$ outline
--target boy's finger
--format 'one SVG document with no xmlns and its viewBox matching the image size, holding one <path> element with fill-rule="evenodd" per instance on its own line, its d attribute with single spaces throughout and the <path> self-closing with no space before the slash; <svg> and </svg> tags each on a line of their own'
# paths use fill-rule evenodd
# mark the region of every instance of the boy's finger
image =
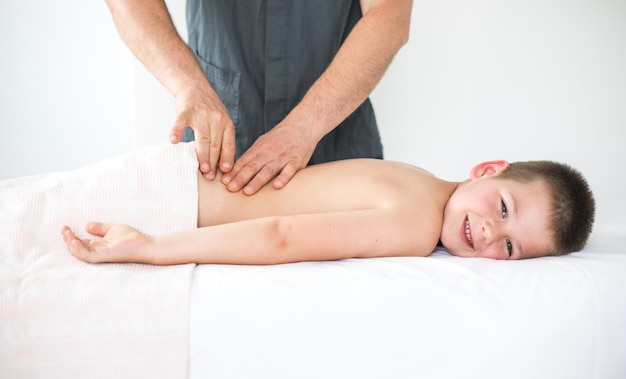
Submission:
<svg viewBox="0 0 626 379">
<path fill-rule="evenodd" d="M 84 260 L 83 256 L 85 255 L 85 251 L 86 249 L 83 243 L 79 239 L 75 238 L 68 241 L 68 248 L 72 254 L 73 255 L 78 258 L 82 260 Z"/>
<path fill-rule="evenodd" d="M 89 261 L 90 253 L 89 249 L 86 245 L 88 240 L 82 240 L 78 238 L 72 230 L 67 226 L 62 227 L 62 233 L 64 241 L 69 252 L 75 257 L 83 261 L 87 262 Z"/>
<path fill-rule="evenodd" d="M 86 226 L 86 231 L 91 234 L 102 237 L 107 233 L 112 226 L 112 224 L 106 224 L 99 222 L 89 222 Z"/>
<path fill-rule="evenodd" d="M 84 248 L 82 241 L 76 237 L 72 230 L 68 227 L 63 227 L 63 238 L 66 245 L 68 249 L 74 256 L 79 257 L 81 252 Z"/>
<path fill-rule="evenodd" d="M 67 246 L 69 249 L 70 245 L 70 240 L 71 242 L 73 232 L 71 230 L 68 226 L 64 226 L 62 229 L 62 234 L 64 242 Z"/>
</svg>

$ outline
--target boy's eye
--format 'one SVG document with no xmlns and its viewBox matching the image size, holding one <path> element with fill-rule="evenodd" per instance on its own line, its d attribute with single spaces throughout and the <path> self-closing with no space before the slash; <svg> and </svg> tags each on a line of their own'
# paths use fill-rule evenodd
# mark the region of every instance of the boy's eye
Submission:
<svg viewBox="0 0 626 379">
<path fill-rule="evenodd" d="M 513 251 L 513 247 L 511 241 L 507 239 L 506 242 L 506 247 L 508 252 L 509 258 L 512 256 Z"/>
<path fill-rule="evenodd" d="M 501 208 L 502 216 L 504 219 L 507 215 L 508 214 L 507 207 L 504 201 L 502 199 L 501 204 Z"/>
</svg>

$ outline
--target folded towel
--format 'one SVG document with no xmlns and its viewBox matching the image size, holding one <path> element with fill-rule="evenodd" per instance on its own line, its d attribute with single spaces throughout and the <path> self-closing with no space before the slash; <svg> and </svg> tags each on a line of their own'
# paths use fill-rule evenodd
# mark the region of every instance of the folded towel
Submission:
<svg viewBox="0 0 626 379">
<path fill-rule="evenodd" d="M 70 225 L 80 237 L 87 237 L 83 226 L 90 220 L 128 224 L 150 234 L 155 234 L 197 227 L 197 161 L 192 144 L 167 145 L 144 149 L 72 171 L 0 181 L 0 378 L 44 377 L 132 377 L 167 378 L 186 377 L 188 357 L 188 304 L 194 265 L 162 267 L 134 264 L 87 264 L 76 259 L 66 249 L 60 233 L 62 225 Z"/>
</svg>

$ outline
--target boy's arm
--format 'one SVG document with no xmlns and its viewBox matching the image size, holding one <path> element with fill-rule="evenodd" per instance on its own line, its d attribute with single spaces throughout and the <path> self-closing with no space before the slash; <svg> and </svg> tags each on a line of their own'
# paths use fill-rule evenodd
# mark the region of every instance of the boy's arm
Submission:
<svg viewBox="0 0 626 379">
<path fill-rule="evenodd" d="M 64 237 L 70 251 L 79 259 L 90 262 L 132 262 L 165 265 L 190 263 L 239 264 L 274 264 L 305 261 L 330 260 L 349 258 L 412 255 L 426 256 L 434 249 L 438 235 L 433 227 L 421 230 L 418 216 L 393 207 L 393 209 L 378 209 L 262 218 L 178 232 L 155 237 L 148 237 L 131 228 L 124 226 L 93 223 L 87 229 L 90 233 L 105 236 L 101 240 L 78 240 L 69 228 L 64 228 Z"/>
</svg>

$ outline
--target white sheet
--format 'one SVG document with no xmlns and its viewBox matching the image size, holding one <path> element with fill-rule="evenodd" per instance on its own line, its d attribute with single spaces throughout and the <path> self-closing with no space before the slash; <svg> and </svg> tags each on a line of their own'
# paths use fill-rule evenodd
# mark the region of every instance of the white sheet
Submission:
<svg viewBox="0 0 626 379">
<path fill-rule="evenodd" d="M 457 377 L 558 378 L 626 378 L 626 296 L 626 205 L 618 203 L 609 214 L 599 213 L 599 223 L 586 250 L 566 257 L 510 262 L 454 258 L 441 249 L 429 258 L 389 258 L 294 264 L 261 267 L 217 265 L 157 267 L 142 265 L 90 265 L 75 260 L 64 248 L 58 231 L 64 223 L 80 229 L 88 219 L 127 223 L 153 234 L 195 227 L 197 211 L 196 161 L 192 144 L 155 147 L 72 172 L 0 181 L 0 378 L 49 377 L 186 377 L 188 367 L 190 378 L 374 378 Z"/>
<path fill-rule="evenodd" d="M 429 258 L 388 258 L 295 264 L 261 267 L 217 265 L 201 265 L 196 268 L 191 301 L 190 356 L 190 378 L 405 378 L 599 378 L 626 378 L 626 208 L 622 203 L 609 214 L 600 211 L 595 231 L 585 251 L 563 257 L 551 257 L 521 261 L 502 261 L 456 258 L 441 249 Z"/>
<path fill-rule="evenodd" d="M 60 234 L 61 225 L 67 224 L 80 231 L 82 236 L 84 224 L 89 220 L 128 223 L 152 234 L 195 227 L 197 211 L 197 162 L 191 143 L 175 146 L 159 146 L 112 159 L 76 171 L 0 181 L 0 378 L 73 378 L 114 377 L 179 378 L 187 376 L 188 341 L 188 299 L 194 265 L 163 267 L 130 264 L 92 265 L 78 261 L 65 250 Z"/>
</svg>

